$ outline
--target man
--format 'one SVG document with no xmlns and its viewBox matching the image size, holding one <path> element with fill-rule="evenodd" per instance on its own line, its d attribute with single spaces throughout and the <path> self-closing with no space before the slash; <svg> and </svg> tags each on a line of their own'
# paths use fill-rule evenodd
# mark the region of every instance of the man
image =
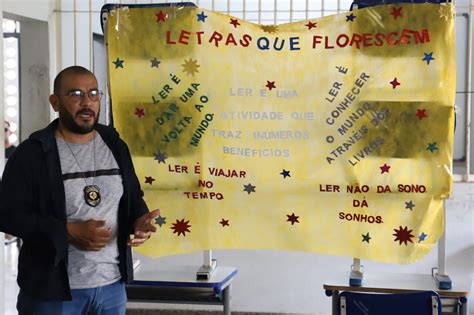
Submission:
<svg viewBox="0 0 474 315">
<path fill-rule="evenodd" d="M 12 133 L 10 128 L 10 124 L 8 121 L 4 121 L 4 133 L 5 139 L 4 143 L 5 149 L 5 158 L 8 159 L 9 159 L 11 155 L 12 155 L 16 148 L 16 146 L 10 141 L 10 137 Z"/>
<path fill-rule="evenodd" d="M 130 245 L 137 246 L 145 242 L 156 229 L 153 223 L 160 211 L 148 212 L 139 183 L 134 170 L 128 148 L 113 128 L 98 124 L 101 94 L 95 76 L 87 69 L 77 66 L 64 69 L 58 74 L 54 82 L 54 94 L 48 98 L 53 108 L 60 116 L 46 128 L 34 133 L 18 147 L 16 153 L 9 159 L 4 172 L 0 200 L 0 230 L 23 238 L 18 267 L 18 282 L 20 289 L 17 305 L 20 314 L 125 314 L 126 300 L 124 282 L 131 280 L 133 273 Z"/>
</svg>

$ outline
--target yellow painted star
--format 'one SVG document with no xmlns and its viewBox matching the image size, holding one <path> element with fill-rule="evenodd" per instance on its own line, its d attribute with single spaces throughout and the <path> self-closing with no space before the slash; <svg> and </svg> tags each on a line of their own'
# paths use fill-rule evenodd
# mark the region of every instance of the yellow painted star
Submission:
<svg viewBox="0 0 474 315">
<path fill-rule="evenodd" d="M 264 32 L 271 33 L 276 33 L 278 30 L 278 26 L 276 25 L 261 25 L 261 27 Z"/>
<path fill-rule="evenodd" d="M 197 64 L 197 60 L 193 60 L 190 58 L 189 60 L 185 60 L 183 65 L 182 63 L 183 68 L 183 72 L 186 72 L 188 76 L 190 75 L 194 76 L 194 74 L 199 72 L 198 69 L 201 66 Z"/>
<path fill-rule="evenodd" d="M 439 6 L 439 10 L 438 10 L 440 17 L 440 18 L 444 18 L 447 22 L 451 17 L 451 20 L 454 16 L 454 12 L 453 5 L 451 4 L 443 4 Z"/>
</svg>

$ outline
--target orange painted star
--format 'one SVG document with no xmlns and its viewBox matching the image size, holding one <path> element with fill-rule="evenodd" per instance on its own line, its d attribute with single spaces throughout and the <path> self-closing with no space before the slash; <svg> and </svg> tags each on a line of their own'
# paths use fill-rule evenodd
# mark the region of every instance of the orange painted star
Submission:
<svg viewBox="0 0 474 315">
<path fill-rule="evenodd" d="M 393 15 L 394 19 L 397 19 L 397 17 L 402 17 L 401 11 L 402 9 L 402 7 L 396 8 L 397 7 L 393 7 L 392 10 L 393 11 L 389 14 Z"/>
<path fill-rule="evenodd" d="M 400 81 L 399 83 L 396 77 L 391 81 L 390 82 L 390 83 L 392 86 L 394 90 L 397 86 L 401 85 Z"/>
<path fill-rule="evenodd" d="M 186 236 L 186 232 L 190 233 L 191 231 L 188 229 L 192 226 L 190 225 L 189 224 L 189 220 L 187 221 L 184 219 L 180 220 L 176 220 L 176 223 L 173 223 L 171 229 L 173 230 L 173 234 L 175 234 L 177 233 L 179 237 L 182 233 L 183 236 Z"/>
<path fill-rule="evenodd" d="M 273 90 L 271 89 L 276 88 L 275 83 L 275 81 L 267 81 L 267 84 L 265 85 L 269 90 Z"/>
<path fill-rule="evenodd" d="M 312 28 L 316 28 L 317 26 L 317 22 L 314 22 L 308 21 L 308 23 L 304 25 L 309 29 L 307 30 L 311 30 Z"/>
<path fill-rule="evenodd" d="M 148 184 L 152 185 L 155 180 L 152 176 L 145 176 L 145 183 Z"/>
<path fill-rule="evenodd" d="M 240 26 L 240 24 L 237 19 L 235 19 L 231 18 L 230 21 L 231 19 L 230 24 L 231 24 L 235 27 L 233 28 L 238 28 L 236 27 Z"/>
<path fill-rule="evenodd" d="M 165 22 L 168 16 L 166 13 L 160 10 L 158 13 L 155 13 L 156 18 L 156 22 Z"/>
<path fill-rule="evenodd" d="M 296 216 L 293 212 L 291 215 L 287 215 L 287 220 L 289 223 L 290 221 L 293 226 L 296 223 L 301 223 L 298 220 L 299 216 Z"/>
<path fill-rule="evenodd" d="M 394 241 L 399 241 L 399 245 L 401 245 L 403 242 L 405 245 L 409 245 L 406 243 L 410 242 L 412 243 L 414 242 L 410 239 L 414 237 L 415 236 L 410 233 L 414 230 L 408 230 L 408 228 L 406 225 L 403 229 L 400 225 L 399 230 L 395 229 L 394 228 L 395 234 L 391 234 L 396 237 Z"/>
<path fill-rule="evenodd" d="M 390 166 L 385 163 L 384 165 L 380 166 L 381 172 L 381 174 L 385 173 L 389 173 Z"/>
<path fill-rule="evenodd" d="M 140 118 L 145 115 L 144 110 L 143 108 L 136 108 L 136 110 L 134 114 L 138 116 L 138 118 Z"/>
<path fill-rule="evenodd" d="M 426 110 L 424 109 L 417 109 L 416 117 L 417 115 L 420 121 L 421 120 L 426 117 L 427 117 L 426 112 Z"/>
</svg>

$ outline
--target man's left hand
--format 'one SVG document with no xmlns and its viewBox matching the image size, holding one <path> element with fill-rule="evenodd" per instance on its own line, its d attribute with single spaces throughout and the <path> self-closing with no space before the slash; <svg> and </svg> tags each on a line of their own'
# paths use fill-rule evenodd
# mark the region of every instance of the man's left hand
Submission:
<svg viewBox="0 0 474 315">
<path fill-rule="evenodd" d="M 134 224 L 134 237 L 128 241 L 128 245 L 133 246 L 138 246 L 142 244 L 149 239 L 152 233 L 156 232 L 157 229 L 153 223 L 155 218 L 160 215 L 160 211 L 161 210 L 157 209 L 153 211 L 143 215 L 136 220 Z"/>
</svg>

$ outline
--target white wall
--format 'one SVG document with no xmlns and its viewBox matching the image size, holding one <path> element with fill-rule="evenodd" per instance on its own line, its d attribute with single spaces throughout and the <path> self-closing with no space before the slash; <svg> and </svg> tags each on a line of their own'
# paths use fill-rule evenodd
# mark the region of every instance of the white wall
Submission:
<svg viewBox="0 0 474 315">
<path fill-rule="evenodd" d="M 20 134 L 22 141 L 28 138 L 31 133 L 46 126 L 50 120 L 50 106 L 48 100 L 50 89 L 50 79 L 48 33 L 48 26 L 47 22 L 29 19 L 25 19 L 21 24 L 20 49 L 20 63 L 21 71 L 20 76 L 21 80 L 20 84 L 21 90 L 20 125 L 21 129 Z"/>
<path fill-rule="evenodd" d="M 1 0 L 3 3 L 3 12 L 5 12 L 24 17 L 44 21 L 48 21 L 54 9 L 54 0 Z"/>
</svg>

